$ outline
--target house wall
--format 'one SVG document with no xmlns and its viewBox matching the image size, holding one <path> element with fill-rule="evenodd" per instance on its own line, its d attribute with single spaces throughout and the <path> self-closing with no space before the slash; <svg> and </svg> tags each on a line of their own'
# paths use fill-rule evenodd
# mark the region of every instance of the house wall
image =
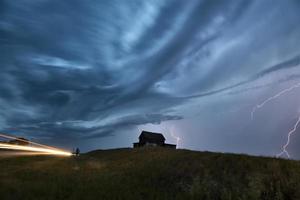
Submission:
<svg viewBox="0 0 300 200">
<path fill-rule="evenodd" d="M 151 143 L 147 142 L 146 141 L 145 146 L 154 146 L 154 147 L 159 145 L 155 143 Z"/>
<path fill-rule="evenodd" d="M 147 143 L 151 143 L 159 145 L 163 145 L 164 143 L 164 141 L 149 142 L 146 138 L 140 137 L 139 139 L 139 143 L 145 145 Z"/>
</svg>

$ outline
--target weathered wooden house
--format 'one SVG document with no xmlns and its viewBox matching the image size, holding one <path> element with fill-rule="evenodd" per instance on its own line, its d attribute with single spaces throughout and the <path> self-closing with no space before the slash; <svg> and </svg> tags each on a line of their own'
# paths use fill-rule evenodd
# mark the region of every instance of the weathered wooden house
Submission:
<svg viewBox="0 0 300 200">
<path fill-rule="evenodd" d="M 166 138 L 162 135 L 164 134 L 151 132 L 146 131 L 142 131 L 142 132 L 139 137 L 139 142 L 133 143 L 133 147 L 135 148 L 147 146 L 155 147 L 158 146 L 162 147 L 175 148 L 176 150 L 176 145 L 172 144 L 169 144 L 165 143 Z"/>
</svg>

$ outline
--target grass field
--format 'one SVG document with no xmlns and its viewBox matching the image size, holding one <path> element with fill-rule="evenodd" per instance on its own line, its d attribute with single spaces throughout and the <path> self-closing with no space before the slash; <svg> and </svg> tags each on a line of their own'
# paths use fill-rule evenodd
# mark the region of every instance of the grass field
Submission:
<svg viewBox="0 0 300 200">
<path fill-rule="evenodd" d="M 269 200 L 290 199 L 300 200 L 300 162 L 270 158 L 254 157 L 243 155 L 226 154 L 155 148 L 146 149 L 123 149 L 96 151 L 77 157 L 58 157 L 42 156 L 4 157 L 0 158 L 0 200 L 17 199 L 23 200 L 30 199 L 42 200 L 47 199 L 63 200 L 74 199 L 142 199 L 184 199 L 223 200 L 262 199 Z"/>
</svg>

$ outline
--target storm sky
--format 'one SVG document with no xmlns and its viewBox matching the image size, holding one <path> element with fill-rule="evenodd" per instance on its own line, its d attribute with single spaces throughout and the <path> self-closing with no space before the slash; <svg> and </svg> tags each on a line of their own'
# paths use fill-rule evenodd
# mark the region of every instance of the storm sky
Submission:
<svg viewBox="0 0 300 200">
<path fill-rule="evenodd" d="M 140 1 L 136 0 L 121 1 L 43 0 L 19 1 L 4 0 L 0 2 L 0 132 L 26 137 L 32 140 L 69 149 L 79 146 L 83 151 L 110 148 L 129 147 L 137 140 L 141 130 L 156 131 L 164 133 L 168 143 L 176 143 L 176 137 L 180 137 L 179 148 L 207 151 L 230 152 L 273 156 L 280 152 L 287 139 L 287 133 L 292 129 L 300 114 L 300 88 L 296 88 L 273 100 L 256 110 L 253 120 L 250 115 L 253 107 L 279 92 L 300 82 L 300 0 L 275 0 L 242 1 L 196 0 L 183 1 L 167 0 Z M 300 159 L 300 127 L 292 136 L 288 150 L 293 158 Z"/>
</svg>

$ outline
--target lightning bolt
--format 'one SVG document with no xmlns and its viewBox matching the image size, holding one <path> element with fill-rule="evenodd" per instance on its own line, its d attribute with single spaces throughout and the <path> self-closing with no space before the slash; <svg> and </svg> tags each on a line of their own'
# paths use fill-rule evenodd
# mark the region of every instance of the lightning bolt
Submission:
<svg viewBox="0 0 300 200">
<path fill-rule="evenodd" d="M 251 117 L 252 121 L 254 119 L 254 115 L 257 110 L 261 108 L 266 104 L 271 101 L 291 91 L 300 87 L 300 83 L 296 83 L 298 84 L 293 85 L 290 87 L 281 91 L 273 96 L 272 96 L 268 98 L 260 104 L 254 106 L 251 112 Z M 281 157 L 279 156 L 285 155 L 289 158 L 290 158 L 290 154 L 288 153 L 287 148 L 288 147 L 290 143 L 290 139 L 292 135 L 296 131 L 298 126 L 300 122 L 300 115 L 297 121 L 294 125 L 293 129 L 288 132 L 287 139 L 286 143 L 282 146 L 282 150 L 278 155 L 277 153 L 276 157 Z"/>
<path fill-rule="evenodd" d="M 176 139 L 176 145 L 178 148 L 179 144 L 179 143 L 182 139 L 178 136 L 175 135 L 173 130 L 173 126 L 170 130 L 170 134 L 172 138 Z"/>
<path fill-rule="evenodd" d="M 292 137 L 292 133 L 293 135 L 297 129 L 298 126 L 300 122 L 300 116 L 299 116 L 297 121 L 294 125 L 293 129 L 289 131 L 286 143 L 283 145 L 282 150 L 279 154 L 275 155 L 278 157 L 279 157 L 285 154 L 289 159 L 290 157 L 290 156 L 287 150 L 288 145 L 289 146 L 291 135 Z"/>
<path fill-rule="evenodd" d="M 257 110 L 261 108 L 266 104 L 271 101 L 289 92 L 295 89 L 300 87 L 300 83 L 298 83 L 294 85 L 289 88 L 283 90 L 273 96 L 270 97 L 266 99 L 266 100 L 259 104 L 253 107 L 252 111 L 251 112 L 251 117 L 252 121 L 254 119 L 254 115 Z"/>
</svg>

